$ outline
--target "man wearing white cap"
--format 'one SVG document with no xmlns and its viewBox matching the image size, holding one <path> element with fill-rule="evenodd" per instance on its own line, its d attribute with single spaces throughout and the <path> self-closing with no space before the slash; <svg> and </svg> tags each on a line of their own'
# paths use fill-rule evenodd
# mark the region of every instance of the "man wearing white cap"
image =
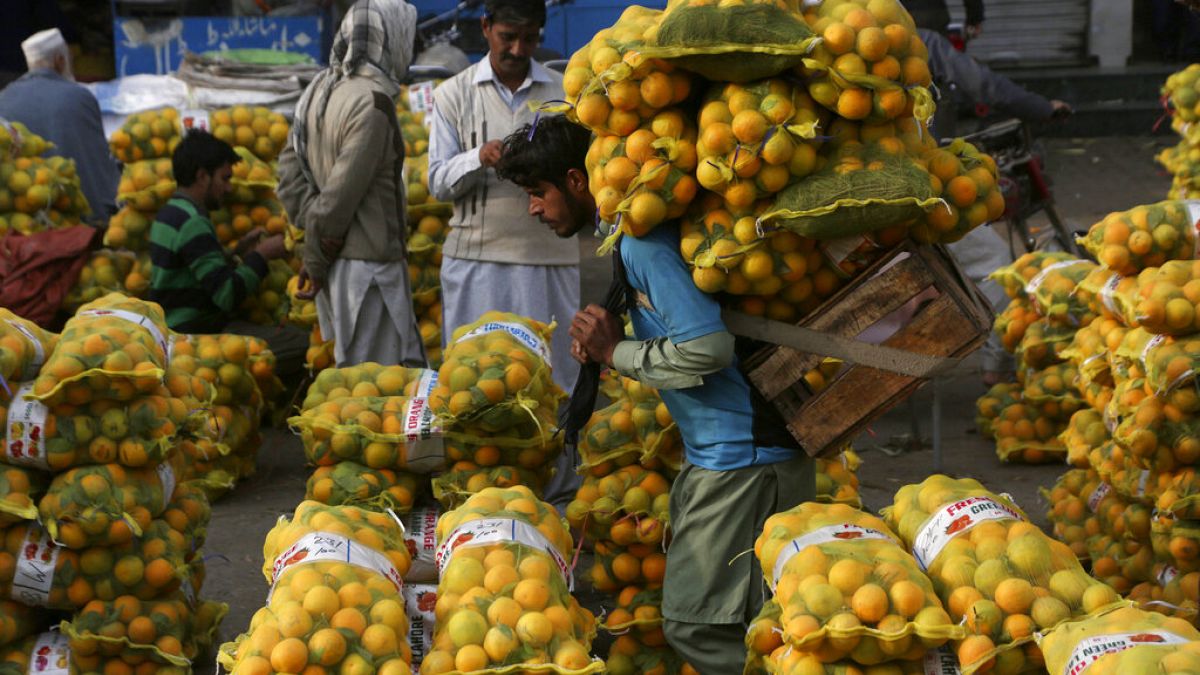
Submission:
<svg viewBox="0 0 1200 675">
<path fill-rule="evenodd" d="M 0 91 L 0 119 L 22 122 L 33 132 L 54 143 L 56 147 L 52 152 L 75 160 L 82 189 L 91 207 L 93 221 L 103 223 L 115 208 L 115 195 L 120 175 L 117 164 L 110 154 L 103 130 L 101 114 L 96 98 L 85 88 L 74 81 L 67 44 L 59 30 L 55 28 L 37 32 L 21 43 L 28 67 L 27 73 Z"/>
</svg>

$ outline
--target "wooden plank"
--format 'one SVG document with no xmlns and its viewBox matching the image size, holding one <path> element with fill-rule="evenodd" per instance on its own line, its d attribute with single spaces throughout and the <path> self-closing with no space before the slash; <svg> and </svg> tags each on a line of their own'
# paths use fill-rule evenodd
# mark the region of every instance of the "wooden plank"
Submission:
<svg viewBox="0 0 1200 675">
<path fill-rule="evenodd" d="M 873 278 L 850 288 L 848 293 L 836 296 L 824 305 L 825 311 L 815 311 L 810 320 L 801 321 L 799 325 L 832 334 L 854 337 L 898 309 L 935 282 L 930 270 L 918 256 L 910 256 Z M 801 379 L 823 359 L 823 355 L 807 354 L 788 347 L 774 346 L 751 359 L 747 365 L 749 379 L 768 400 L 772 399 Z"/>
<path fill-rule="evenodd" d="M 816 455 L 838 449 L 864 427 L 904 398 L 922 382 L 918 379 L 884 371 L 853 365 L 826 389 L 801 406 L 791 409 L 785 417 L 790 431 L 810 454 Z M 923 308 L 903 329 L 882 344 L 902 349 L 940 356 L 952 356 L 969 351 L 983 342 L 974 322 L 962 314 L 957 304 L 948 295 L 942 295 Z"/>
</svg>

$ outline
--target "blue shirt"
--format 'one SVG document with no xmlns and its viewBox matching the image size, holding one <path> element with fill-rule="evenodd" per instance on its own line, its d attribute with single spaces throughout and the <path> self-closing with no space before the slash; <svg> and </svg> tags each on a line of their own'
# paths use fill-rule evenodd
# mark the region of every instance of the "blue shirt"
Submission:
<svg viewBox="0 0 1200 675">
<path fill-rule="evenodd" d="M 97 100 L 89 90 L 49 69 L 37 69 L 29 72 L 0 91 L 0 118 L 22 122 L 34 133 L 56 145 L 45 155 L 60 155 L 74 160 L 81 188 L 92 210 L 92 218 L 98 218 L 113 210 L 120 173 L 117 162 L 111 155 L 104 135 L 101 113 Z"/>
<path fill-rule="evenodd" d="M 619 248 L 626 271 L 628 283 L 647 297 L 649 308 L 640 304 L 629 311 L 635 335 L 639 341 L 665 337 L 676 344 L 726 330 L 715 298 L 699 290 L 693 283 L 691 273 L 679 251 L 678 227 L 665 223 L 641 238 L 623 237 Z M 659 393 L 680 430 L 689 462 L 706 469 L 722 471 L 795 459 L 800 451 L 777 447 L 757 447 L 753 439 L 753 414 L 750 385 L 739 370 L 736 361 L 732 365 L 704 377 L 701 386 L 684 389 L 663 389 Z"/>
</svg>

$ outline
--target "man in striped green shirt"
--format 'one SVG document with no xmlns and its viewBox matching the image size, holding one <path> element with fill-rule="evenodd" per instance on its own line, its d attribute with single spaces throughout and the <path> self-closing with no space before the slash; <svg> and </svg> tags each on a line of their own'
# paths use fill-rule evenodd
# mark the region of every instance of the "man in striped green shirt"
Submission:
<svg viewBox="0 0 1200 675">
<path fill-rule="evenodd" d="M 240 159 L 228 144 L 202 131 L 191 131 L 178 145 L 172 157 L 173 172 L 178 186 L 177 192 L 158 213 L 150 230 L 150 251 L 152 266 L 150 298 L 162 306 L 170 329 L 183 333 L 243 332 L 227 329 L 239 307 L 268 273 L 268 261 L 287 255 L 281 234 L 263 238 L 260 231 L 243 239 L 240 264 L 220 243 L 208 214 L 209 210 L 217 208 L 228 191 L 232 168 Z"/>
</svg>

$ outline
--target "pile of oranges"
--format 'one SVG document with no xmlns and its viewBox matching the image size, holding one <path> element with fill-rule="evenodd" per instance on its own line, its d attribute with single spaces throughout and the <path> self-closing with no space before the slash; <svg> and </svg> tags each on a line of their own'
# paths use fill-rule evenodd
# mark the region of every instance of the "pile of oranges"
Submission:
<svg viewBox="0 0 1200 675">
<path fill-rule="evenodd" d="M 110 139 L 109 144 L 114 156 L 125 165 L 149 159 L 169 158 L 182 137 L 182 127 L 177 110 L 168 107 L 134 114 L 127 117 L 121 128 L 114 132 Z"/>
<path fill-rule="evenodd" d="M 1124 276 L 1134 276 L 1147 267 L 1160 266 L 1171 260 L 1190 260 L 1194 256 L 1196 234 L 1192 224 L 1196 219 L 1191 213 L 1189 205 L 1183 201 L 1169 200 L 1154 204 L 1138 206 L 1123 212 L 1112 212 L 1092 226 L 1080 242 L 1105 268 Z"/>
<path fill-rule="evenodd" d="M 998 185 L 997 167 L 991 156 L 978 150 L 968 142 L 958 139 L 946 148 L 928 148 L 921 158 L 929 173 L 934 195 L 942 200 L 941 204 L 928 210 L 923 220 L 912 229 L 915 240 L 925 243 L 945 243 L 957 241 L 971 230 L 987 222 L 999 219 L 1005 211 L 1005 199 Z"/>
<path fill-rule="evenodd" d="M 19 234 L 29 234 L 51 228 L 77 224 L 92 211 L 81 190 L 74 160 L 59 156 L 41 157 L 19 157 L 10 161 L 0 155 L 0 231 L 13 231 Z"/>
<path fill-rule="evenodd" d="M 283 149 L 287 140 L 289 128 L 286 118 L 281 114 L 260 106 L 251 107 L 239 105 L 224 109 L 215 110 L 209 116 L 210 127 L 214 136 L 237 148 L 243 148 L 265 162 L 273 162 Z"/>
<path fill-rule="evenodd" d="M 1188 622 L 1180 618 L 1166 617 L 1131 607 L 1123 607 L 1100 616 L 1069 624 L 1041 639 L 1041 647 L 1045 655 L 1046 667 L 1049 672 L 1064 672 L 1074 664 L 1084 661 L 1087 672 L 1097 675 L 1138 672 L 1183 673 L 1200 669 L 1200 633 Z M 1103 649 L 1095 651 L 1093 645 L 1105 644 Z"/>
</svg>

